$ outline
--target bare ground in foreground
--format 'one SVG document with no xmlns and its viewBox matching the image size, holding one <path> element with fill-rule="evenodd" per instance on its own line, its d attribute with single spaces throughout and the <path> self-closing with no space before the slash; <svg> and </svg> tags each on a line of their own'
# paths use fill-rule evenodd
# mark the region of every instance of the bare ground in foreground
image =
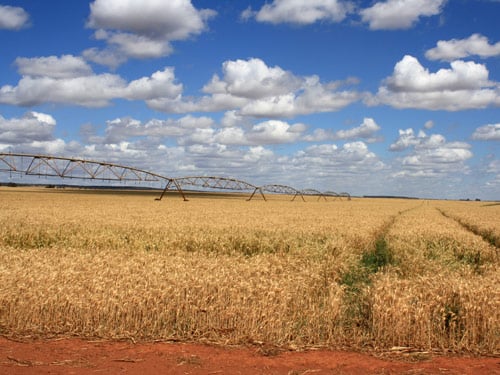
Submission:
<svg viewBox="0 0 500 375">
<path fill-rule="evenodd" d="M 224 347 L 185 343 L 143 343 L 96 341 L 87 341 L 75 339 L 16 341 L 0 337 L 0 374 L 92 374 L 99 373 L 114 374 L 118 373 L 139 374 L 197 374 L 201 375 L 220 374 L 284 374 L 288 375 L 317 374 L 385 374 L 500 374 L 500 357 L 445 356 L 429 353 L 408 352 L 404 350 L 398 350 L 387 353 L 367 354 L 343 351 L 313 350 L 298 352 L 277 350 L 260 346 L 246 347 Z"/>
</svg>

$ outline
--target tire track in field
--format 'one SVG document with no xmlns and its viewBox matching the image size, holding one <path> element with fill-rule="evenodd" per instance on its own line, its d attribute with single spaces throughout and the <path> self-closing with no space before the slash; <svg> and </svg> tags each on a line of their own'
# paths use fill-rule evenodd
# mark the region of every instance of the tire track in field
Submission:
<svg viewBox="0 0 500 375">
<path fill-rule="evenodd" d="M 465 229 L 475 235 L 481 237 L 484 241 L 493 246 L 498 250 L 500 250 L 500 237 L 496 235 L 493 231 L 487 230 L 482 229 L 474 225 L 460 219 L 454 216 L 448 214 L 444 211 L 442 209 L 436 208 L 440 213 L 442 215 L 446 218 L 455 222 L 461 225 Z"/>
<path fill-rule="evenodd" d="M 411 252 L 412 236 L 426 235 L 426 225 L 431 225 L 431 238 L 443 239 L 446 245 L 447 236 L 446 227 L 451 225 L 450 219 L 427 201 L 396 213 L 388 218 L 374 233 L 375 244 L 363 253 L 361 259 L 344 274 L 341 280 L 341 284 L 344 290 L 342 323 L 347 327 L 361 331 L 365 336 L 373 338 L 375 342 L 381 338 L 380 333 L 391 329 L 391 319 L 398 319 L 399 311 L 407 311 L 413 320 L 412 324 L 433 328 L 427 333 L 429 337 L 438 338 L 442 331 L 451 340 L 455 328 L 460 342 L 466 335 L 465 320 L 472 330 L 479 332 L 481 323 L 469 322 L 465 307 L 467 302 L 477 306 L 477 300 L 471 297 L 477 289 L 467 283 L 464 292 L 454 286 L 455 280 L 461 280 L 461 276 L 455 276 L 449 282 L 439 274 L 435 280 L 430 273 L 427 277 L 428 282 L 437 284 L 444 289 L 433 289 L 427 296 L 424 292 L 417 301 L 405 291 L 408 286 L 421 281 L 419 272 L 406 274 L 399 258 L 400 254 L 399 241 L 407 241 Z M 456 253 L 453 248 L 450 253 L 457 259 L 452 265 L 461 263 L 470 266 L 470 270 L 474 275 L 474 279 L 481 277 L 483 270 L 491 270 L 498 261 L 495 255 L 484 258 L 478 248 L 469 253 L 467 246 L 461 247 L 459 242 Z M 386 272 L 391 273 L 393 265 L 396 269 L 395 276 L 389 275 L 388 280 L 398 280 L 401 276 L 407 281 L 397 285 L 397 291 L 387 305 L 387 310 L 380 301 L 385 301 L 382 296 L 387 292 L 391 293 L 391 283 L 378 284 L 379 277 L 384 278 Z M 453 223 L 453 228 L 469 239 L 476 235 L 460 230 L 460 225 Z M 442 260 L 426 258 L 425 251 L 418 254 L 424 261 L 437 262 Z M 405 228 L 413 225 L 423 230 L 406 233 Z M 415 244 L 424 250 L 428 245 L 424 238 L 421 244 L 418 239 Z M 491 311 L 488 316 L 478 312 L 478 322 L 485 320 L 491 316 Z M 408 337 L 417 331 L 405 326 Z M 472 345 L 478 345 L 480 339 L 471 339 Z M 420 310 L 422 305 L 434 306 L 426 310 Z M 446 257 L 442 267 L 448 267 L 448 258 Z M 479 240 L 473 239 L 483 248 L 483 244 Z M 414 287 L 419 293 L 425 289 Z M 486 262 L 491 263 L 488 267 L 482 267 Z M 433 323 L 434 316 L 438 319 L 438 323 Z M 429 328 L 422 328 L 421 333 Z M 450 346 L 457 343 L 450 341 Z M 441 298 L 441 302 L 433 302 Z M 408 302 L 404 300 L 409 295 Z M 435 293 L 444 293 L 439 296 Z M 399 273 L 400 266 L 403 271 Z"/>
<path fill-rule="evenodd" d="M 395 263 L 395 258 L 386 237 L 394 224 L 400 217 L 408 212 L 422 207 L 423 203 L 422 204 L 399 211 L 397 214 L 390 216 L 388 220 L 383 223 L 374 233 L 374 239 L 373 246 L 362 253 L 359 261 L 345 272 L 341 279 L 340 283 L 357 292 L 362 285 L 366 285 L 371 283 L 371 276 L 386 266 L 391 265 Z"/>
<path fill-rule="evenodd" d="M 378 242 L 384 242 L 386 247 L 388 246 L 386 239 L 387 234 L 388 234 L 395 222 L 405 214 L 421 207 L 424 205 L 424 201 L 420 204 L 400 211 L 396 214 L 391 216 L 388 221 L 387 221 L 374 233 L 376 234 L 375 241 L 375 248 L 377 243 Z"/>
<path fill-rule="evenodd" d="M 374 244 L 370 249 L 366 249 L 361 255 L 359 261 L 347 269 L 341 276 L 339 284 L 345 288 L 344 300 L 345 308 L 344 324 L 351 327 L 357 327 L 363 330 L 369 335 L 371 331 L 371 326 L 372 306 L 369 300 L 368 288 L 372 283 L 373 275 L 382 270 L 387 266 L 395 263 L 395 259 L 394 254 L 389 245 L 386 237 L 391 228 L 398 219 L 404 214 L 412 210 L 417 209 L 423 205 L 419 205 L 398 212 L 398 213 L 389 217 L 374 233 Z"/>
</svg>

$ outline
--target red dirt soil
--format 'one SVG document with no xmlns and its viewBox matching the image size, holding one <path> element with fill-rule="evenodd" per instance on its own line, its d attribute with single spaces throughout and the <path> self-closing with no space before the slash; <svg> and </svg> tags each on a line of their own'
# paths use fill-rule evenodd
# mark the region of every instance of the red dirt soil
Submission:
<svg viewBox="0 0 500 375">
<path fill-rule="evenodd" d="M 327 374 L 359 375 L 363 374 L 448 374 L 500 374 L 500 358 L 496 357 L 443 356 L 426 353 L 406 353 L 400 351 L 374 355 L 342 351 L 312 350 L 300 352 L 280 351 L 263 347 L 224 347 L 185 343 L 140 343 L 100 341 L 85 341 L 77 339 L 39 340 L 23 342 L 0 338 L 0 374 L 116 374 L 120 373 L 135 374 L 209 375 L 224 374 L 282 374 L 286 375 Z"/>
</svg>

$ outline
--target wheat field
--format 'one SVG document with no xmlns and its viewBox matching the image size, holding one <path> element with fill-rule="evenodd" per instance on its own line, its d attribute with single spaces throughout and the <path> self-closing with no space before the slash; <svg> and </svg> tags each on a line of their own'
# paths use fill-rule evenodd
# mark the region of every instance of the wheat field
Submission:
<svg viewBox="0 0 500 375">
<path fill-rule="evenodd" d="M 0 191 L 0 334 L 6 336 L 58 337 L 71 335 L 86 338 L 193 341 L 226 345 L 263 343 L 284 348 L 330 347 L 383 350 L 398 347 L 495 355 L 500 353 L 500 273 L 499 269 L 500 205 L 477 202 L 462 202 L 355 198 L 351 200 L 319 200 L 310 196 L 303 202 L 280 196 L 248 202 L 238 196 L 193 195 L 188 203 L 173 195 L 159 202 L 152 193 L 3 187 Z"/>
</svg>

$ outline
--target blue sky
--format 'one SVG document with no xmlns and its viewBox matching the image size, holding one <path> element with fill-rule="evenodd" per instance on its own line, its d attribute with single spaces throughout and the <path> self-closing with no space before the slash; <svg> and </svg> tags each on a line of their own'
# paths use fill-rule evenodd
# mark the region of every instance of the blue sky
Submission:
<svg viewBox="0 0 500 375">
<path fill-rule="evenodd" d="M 364 195 L 403 195 L 430 198 L 465 198 L 500 199 L 500 35 L 498 26 L 499 0 L 401 0 L 367 1 L 319 0 L 216 1 L 175 0 L 16 1 L 0 0 L 0 152 L 22 152 L 71 156 L 135 166 L 173 177 L 200 175 L 235 177 L 256 185 L 279 184 Z"/>
</svg>

